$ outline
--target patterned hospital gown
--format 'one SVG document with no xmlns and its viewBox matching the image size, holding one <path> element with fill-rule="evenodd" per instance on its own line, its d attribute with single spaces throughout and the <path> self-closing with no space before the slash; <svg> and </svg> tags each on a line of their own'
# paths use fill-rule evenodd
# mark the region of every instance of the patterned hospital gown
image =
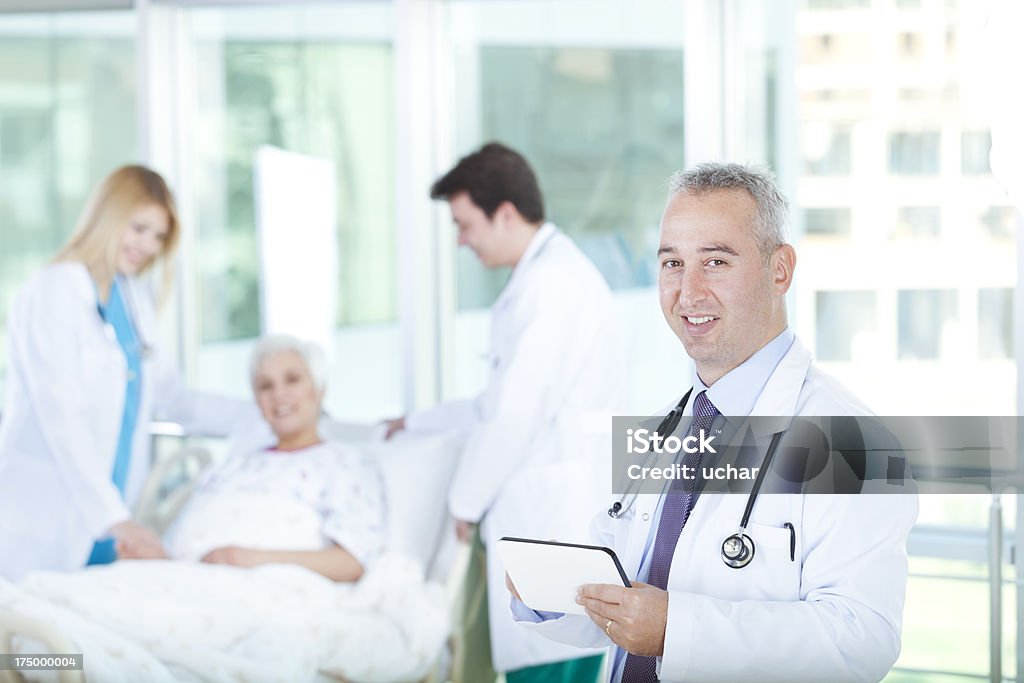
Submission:
<svg viewBox="0 0 1024 683">
<path fill-rule="evenodd" d="M 211 550 L 230 545 L 267 550 L 320 550 L 336 543 L 353 555 L 365 568 L 382 552 L 386 534 L 386 512 L 381 475 L 374 461 L 349 447 L 334 443 L 323 443 L 297 451 L 279 451 L 271 449 L 231 456 L 204 472 L 184 509 L 166 535 L 165 544 L 171 556 L 177 559 L 197 560 Z"/>
</svg>

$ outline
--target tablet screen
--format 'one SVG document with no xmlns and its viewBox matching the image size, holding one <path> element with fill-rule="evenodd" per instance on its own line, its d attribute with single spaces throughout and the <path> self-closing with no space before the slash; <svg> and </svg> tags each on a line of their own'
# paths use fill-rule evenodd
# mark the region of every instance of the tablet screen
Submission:
<svg viewBox="0 0 1024 683">
<path fill-rule="evenodd" d="M 630 583 L 613 550 L 604 547 L 507 537 L 503 537 L 497 543 L 498 554 L 525 604 L 534 610 L 581 614 L 585 613 L 584 608 L 574 602 L 579 585 L 594 583 L 630 587 Z"/>
</svg>

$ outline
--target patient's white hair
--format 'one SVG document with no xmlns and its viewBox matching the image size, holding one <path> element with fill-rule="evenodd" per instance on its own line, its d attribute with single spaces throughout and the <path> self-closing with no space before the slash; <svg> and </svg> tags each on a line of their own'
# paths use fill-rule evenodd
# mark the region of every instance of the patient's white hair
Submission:
<svg viewBox="0 0 1024 683">
<path fill-rule="evenodd" d="M 284 352 L 293 352 L 303 359 L 318 390 L 324 390 L 326 379 L 326 362 L 325 355 L 320 346 L 312 342 L 302 340 L 294 336 L 273 334 L 264 336 L 260 339 L 253 350 L 250 363 L 250 382 L 254 383 L 262 363 L 267 357 Z"/>
</svg>

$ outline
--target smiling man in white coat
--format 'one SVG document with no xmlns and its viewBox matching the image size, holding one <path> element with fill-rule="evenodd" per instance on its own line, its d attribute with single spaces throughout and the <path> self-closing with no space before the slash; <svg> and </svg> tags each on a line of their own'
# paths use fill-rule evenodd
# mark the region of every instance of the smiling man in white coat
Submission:
<svg viewBox="0 0 1024 683">
<path fill-rule="evenodd" d="M 536 612 L 523 605 L 510 581 L 515 619 L 555 640 L 587 647 L 611 646 L 609 680 L 622 683 L 729 681 L 879 681 L 898 658 L 907 574 L 906 540 L 917 514 L 916 494 L 774 494 L 757 497 L 747 530 L 757 547 L 750 564 L 738 569 L 723 563 L 723 541 L 736 532 L 749 497 L 744 495 L 698 492 L 684 486 L 664 493 L 640 495 L 616 520 L 603 510 L 594 520 L 592 533 L 596 541 L 615 550 L 634 586 L 581 585 L 576 601 L 587 609 L 587 617 Z M 723 416 L 829 416 L 870 414 L 866 407 L 835 380 L 815 367 L 810 355 L 788 327 L 785 300 L 797 261 L 794 249 L 784 241 L 788 205 L 767 171 L 734 164 L 703 164 L 675 175 L 661 225 L 658 288 L 663 315 L 695 363 L 692 390 L 685 401 L 683 426 Z"/>
<path fill-rule="evenodd" d="M 592 509 L 601 499 L 595 486 L 579 473 L 600 471 L 599 450 L 589 438 L 594 421 L 604 422 L 620 408 L 626 394 L 624 350 L 609 288 L 595 267 L 566 235 L 545 219 L 543 200 L 534 172 L 519 153 L 493 142 L 466 157 L 432 186 L 431 197 L 448 200 L 461 245 L 470 247 L 486 267 L 513 267 L 511 276 L 492 309 L 490 374 L 485 390 L 474 400 L 452 402 L 390 422 L 389 433 L 404 428 L 414 432 L 467 429 L 468 439 L 448 495 L 449 509 L 458 522 L 461 538 L 467 541 L 470 525 L 480 522 L 483 542 L 489 548 L 503 535 L 586 541 Z M 507 683 L 586 683 L 600 676 L 601 652 L 585 653 L 518 628 L 508 611 L 503 568 L 496 554 L 489 553 L 487 563 L 491 649 L 495 669 L 506 674 Z"/>
</svg>

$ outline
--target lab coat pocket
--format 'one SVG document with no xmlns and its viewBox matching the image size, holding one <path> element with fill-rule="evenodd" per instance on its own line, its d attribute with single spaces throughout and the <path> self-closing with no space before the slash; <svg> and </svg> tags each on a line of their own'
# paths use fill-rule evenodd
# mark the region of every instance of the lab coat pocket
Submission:
<svg viewBox="0 0 1024 683">
<path fill-rule="evenodd" d="M 754 556 L 747 568 L 732 571 L 756 573 L 762 599 L 789 601 L 798 600 L 800 591 L 800 565 L 797 544 L 796 529 L 790 526 L 779 527 L 755 523 L 750 523 L 747 528 L 747 535 L 752 539 L 755 549 Z"/>
</svg>

